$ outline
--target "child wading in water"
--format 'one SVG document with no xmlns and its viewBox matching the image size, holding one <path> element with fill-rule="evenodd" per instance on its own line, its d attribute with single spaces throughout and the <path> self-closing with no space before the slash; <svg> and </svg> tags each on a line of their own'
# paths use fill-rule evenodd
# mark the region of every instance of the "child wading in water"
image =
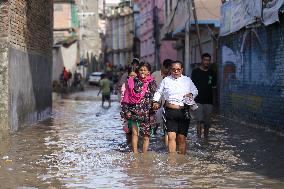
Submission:
<svg viewBox="0 0 284 189">
<path fill-rule="evenodd" d="M 131 127 L 132 121 L 130 120 L 128 120 L 124 118 L 125 120 L 123 128 L 124 132 L 125 130 L 126 136 L 127 144 L 131 144 L 132 138 L 132 125 Z M 131 78 L 135 78 L 137 75 L 136 71 L 135 73 L 135 68 L 131 67 L 128 70 L 128 77 L 127 79 Z M 126 88 L 127 82 L 126 80 L 126 84 L 125 82 L 121 87 L 121 104 L 124 97 L 124 95 Z"/>
<path fill-rule="evenodd" d="M 101 78 L 102 76 L 102 78 L 99 83 L 101 87 L 102 95 L 102 106 L 104 109 L 104 102 L 107 101 L 108 101 L 108 106 L 109 104 L 108 108 L 109 107 L 111 106 L 110 91 L 110 81 L 107 77 L 106 74 L 102 74 Z"/>
<path fill-rule="evenodd" d="M 146 63 L 140 63 L 138 70 L 138 76 L 134 78 L 130 77 L 127 81 L 126 89 L 122 101 L 122 109 L 121 113 L 122 117 L 130 121 L 131 121 L 132 131 L 132 148 L 134 153 L 138 153 L 138 138 L 139 132 L 142 132 L 143 138 L 143 148 L 142 152 L 145 153 L 148 151 L 149 143 L 151 132 L 151 128 L 155 123 L 155 113 L 152 108 L 153 96 L 155 92 L 157 87 L 156 83 L 154 79 L 150 74 L 151 68 L 150 64 Z"/>
</svg>

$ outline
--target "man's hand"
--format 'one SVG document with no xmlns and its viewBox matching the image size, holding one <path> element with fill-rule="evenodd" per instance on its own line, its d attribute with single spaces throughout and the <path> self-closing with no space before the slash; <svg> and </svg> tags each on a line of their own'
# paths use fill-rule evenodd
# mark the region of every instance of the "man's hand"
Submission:
<svg viewBox="0 0 284 189">
<path fill-rule="evenodd" d="M 153 104 L 153 108 L 154 110 L 158 110 L 160 106 L 159 103 L 155 102 Z"/>
</svg>

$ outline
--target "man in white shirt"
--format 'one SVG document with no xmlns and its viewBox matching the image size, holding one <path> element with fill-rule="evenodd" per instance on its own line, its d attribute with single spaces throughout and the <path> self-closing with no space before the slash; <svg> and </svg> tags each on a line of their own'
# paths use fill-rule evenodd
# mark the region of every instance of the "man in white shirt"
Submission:
<svg viewBox="0 0 284 189">
<path fill-rule="evenodd" d="M 178 142 L 178 149 L 179 153 L 184 154 L 186 153 L 186 139 L 190 122 L 190 120 L 185 118 L 185 110 L 183 101 L 185 97 L 189 97 L 194 99 L 197 95 L 198 91 L 191 79 L 189 77 L 182 75 L 183 70 L 183 66 L 182 62 L 178 61 L 173 61 L 171 67 L 171 75 L 164 78 L 161 83 L 159 87 L 154 95 L 154 99 L 153 108 L 158 109 L 160 105 L 158 103 L 161 97 L 163 96 L 165 100 L 165 112 L 166 124 L 168 136 L 168 149 L 170 153 L 176 152 L 176 137 Z"/>
</svg>

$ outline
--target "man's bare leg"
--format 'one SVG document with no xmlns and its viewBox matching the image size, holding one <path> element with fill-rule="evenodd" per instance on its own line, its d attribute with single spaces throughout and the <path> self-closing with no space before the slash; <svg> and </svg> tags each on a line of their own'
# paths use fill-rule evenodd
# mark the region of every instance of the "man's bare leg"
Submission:
<svg viewBox="0 0 284 189">
<path fill-rule="evenodd" d="M 209 133 L 209 127 L 211 126 L 207 125 L 204 125 L 204 138 L 206 138 L 207 140 Z"/>
<path fill-rule="evenodd" d="M 203 126 L 202 122 L 199 122 L 198 120 L 196 128 L 197 132 L 197 137 L 200 138 L 201 138 L 202 132 L 202 126 Z"/>
</svg>

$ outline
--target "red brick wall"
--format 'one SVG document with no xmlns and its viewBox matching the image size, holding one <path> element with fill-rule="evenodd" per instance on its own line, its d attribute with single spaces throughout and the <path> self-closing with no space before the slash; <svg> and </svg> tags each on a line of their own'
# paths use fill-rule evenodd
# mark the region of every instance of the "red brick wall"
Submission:
<svg viewBox="0 0 284 189">
<path fill-rule="evenodd" d="M 52 52 L 53 38 L 53 0 L 1 0 L 0 3 L 0 88 L 0 138 L 3 133 L 12 132 L 16 131 L 19 127 L 36 122 L 49 116 L 51 111 L 52 102 L 51 91 Z"/>
<path fill-rule="evenodd" d="M 8 80 L 8 30 L 9 26 L 8 11 L 9 7 L 8 0 L 2 0 L 0 3 L 0 141 L 8 132 Z"/>
<path fill-rule="evenodd" d="M 44 0 L 10 0 L 10 42 L 12 47 L 24 51 L 42 54 L 50 53 L 50 50 L 52 46 L 52 39 L 53 17 L 53 2 Z"/>
<path fill-rule="evenodd" d="M 0 37 L 7 36 L 8 32 L 7 34 L 8 28 L 8 7 L 9 9 L 8 5 L 8 1 L 2 1 L 0 4 Z"/>
</svg>

